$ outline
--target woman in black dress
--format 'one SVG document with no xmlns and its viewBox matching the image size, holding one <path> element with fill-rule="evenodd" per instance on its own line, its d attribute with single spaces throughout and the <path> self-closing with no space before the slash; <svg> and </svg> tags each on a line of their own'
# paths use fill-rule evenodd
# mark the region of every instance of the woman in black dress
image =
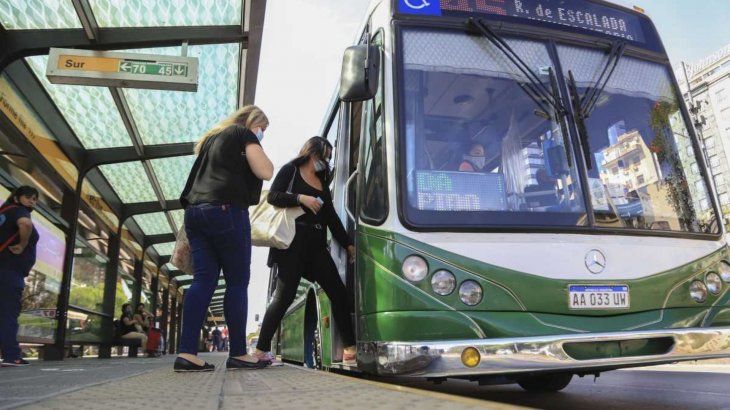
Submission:
<svg viewBox="0 0 730 410">
<path fill-rule="evenodd" d="M 281 169 L 275 178 L 268 195 L 268 203 L 278 207 L 302 207 L 305 213 L 296 219 L 296 234 L 288 250 L 271 248 L 269 255 L 269 265 L 278 264 L 275 293 L 264 317 L 255 354 L 260 359 L 273 360 L 270 350 L 272 338 L 286 311 L 293 301 L 302 277 L 321 286 L 331 301 L 334 319 L 340 331 L 345 348 L 343 361 L 355 360 L 355 342 L 352 327 L 350 298 L 327 248 L 327 228 L 331 231 L 335 240 L 347 250 L 350 264 L 354 261 L 355 249 L 334 209 L 329 188 L 330 172 L 328 164 L 332 154 L 332 145 L 323 137 L 313 137 L 306 142 L 297 157 Z M 291 183 L 291 192 L 287 192 Z"/>
</svg>

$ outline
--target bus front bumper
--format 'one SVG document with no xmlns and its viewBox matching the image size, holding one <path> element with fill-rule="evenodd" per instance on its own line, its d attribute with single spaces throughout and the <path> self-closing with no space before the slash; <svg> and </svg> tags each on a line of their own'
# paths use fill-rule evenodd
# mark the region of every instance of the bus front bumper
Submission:
<svg viewBox="0 0 730 410">
<path fill-rule="evenodd" d="M 730 327 L 716 327 L 601 333 L 559 335 L 534 337 L 415 342 L 358 342 L 358 363 L 361 370 L 380 375 L 429 377 L 449 377 L 568 371 L 576 373 L 588 373 L 641 365 L 648 365 L 690 360 L 730 357 Z M 469 347 L 476 348 L 481 359 L 475 367 L 467 367 L 462 362 L 462 353 Z"/>
</svg>

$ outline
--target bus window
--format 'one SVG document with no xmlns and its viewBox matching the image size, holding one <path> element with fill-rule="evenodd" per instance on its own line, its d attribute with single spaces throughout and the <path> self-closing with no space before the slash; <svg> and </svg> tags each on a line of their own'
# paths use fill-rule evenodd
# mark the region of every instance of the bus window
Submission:
<svg viewBox="0 0 730 410">
<path fill-rule="evenodd" d="M 446 226 L 517 226 L 522 225 L 573 226 L 586 224 L 584 203 L 573 155 L 569 157 L 559 117 L 529 89 L 530 83 L 507 58 L 486 39 L 454 31 L 422 29 L 404 29 L 402 33 L 403 67 L 401 88 L 404 110 L 401 148 L 404 152 L 403 176 L 406 190 L 405 217 L 411 224 Z M 546 45 L 536 41 L 510 38 L 506 41 L 520 54 L 545 87 L 553 91 L 550 75 L 554 70 Z"/>
<path fill-rule="evenodd" d="M 364 103 L 363 118 L 362 158 L 361 171 L 363 176 L 362 183 L 360 216 L 365 220 L 376 224 L 382 222 L 387 215 L 386 165 L 385 160 L 384 131 L 383 86 L 383 70 L 380 70 L 380 83 L 379 88 L 374 98 Z M 373 44 L 382 45 L 382 36 L 379 32 L 373 39 Z"/>
<path fill-rule="evenodd" d="M 714 211 L 711 206 L 705 178 L 695 164 L 697 160 L 692 142 L 681 114 L 677 94 L 666 66 L 625 55 L 621 58 L 585 121 L 585 127 L 590 155 L 587 171 L 593 208 L 599 227 L 607 214 L 619 217 L 622 228 L 695 232 L 710 232 L 717 226 Z M 580 99 L 595 85 L 596 79 L 608 62 L 604 51 L 568 46 L 558 46 L 558 54 L 567 79 L 570 82 L 569 70 Z"/>
</svg>

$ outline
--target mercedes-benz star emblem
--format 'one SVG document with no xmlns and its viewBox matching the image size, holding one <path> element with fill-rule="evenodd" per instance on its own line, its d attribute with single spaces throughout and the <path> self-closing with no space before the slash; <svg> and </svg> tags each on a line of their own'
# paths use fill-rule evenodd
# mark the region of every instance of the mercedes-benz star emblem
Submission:
<svg viewBox="0 0 730 410">
<path fill-rule="evenodd" d="M 606 258 L 604 254 L 600 251 L 596 249 L 588 251 L 585 257 L 585 266 L 591 273 L 596 274 L 603 272 L 606 266 Z"/>
<path fill-rule="evenodd" d="M 419 3 L 419 1 L 413 0 L 404 0 L 405 4 L 410 8 L 416 10 L 422 9 L 426 7 L 430 6 L 430 2 L 426 0 L 420 0 L 420 4 L 413 4 L 415 3 Z"/>
</svg>

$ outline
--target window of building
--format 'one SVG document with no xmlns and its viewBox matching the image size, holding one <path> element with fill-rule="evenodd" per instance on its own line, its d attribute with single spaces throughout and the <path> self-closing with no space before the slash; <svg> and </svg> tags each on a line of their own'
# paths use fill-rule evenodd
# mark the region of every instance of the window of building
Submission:
<svg viewBox="0 0 730 410">
<path fill-rule="evenodd" d="M 714 148 L 715 144 L 715 139 L 714 137 L 710 137 L 705 139 L 705 148 L 708 149 Z"/>
<path fill-rule="evenodd" d="M 638 177 L 637 175 L 637 185 L 641 185 L 644 184 L 645 180 L 644 176 L 643 175 L 639 175 Z"/>
<path fill-rule="evenodd" d="M 724 193 L 719 195 L 719 200 L 722 206 L 723 205 L 730 205 L 730 194 L 726 193 Z"/>
<path fill-rule="evenodd" d="M 699 168 L 697 163 L 692 163 L 691 166 L 691 172 L 694 174 L 699 174 Z"/>
<path fill-rule="evenodd" d="M 716 155 L 709 158 L 710 165 L 712 168 L 716 168 L 720 166 L 720 160 L 719 156 Z"/>
</svg>

